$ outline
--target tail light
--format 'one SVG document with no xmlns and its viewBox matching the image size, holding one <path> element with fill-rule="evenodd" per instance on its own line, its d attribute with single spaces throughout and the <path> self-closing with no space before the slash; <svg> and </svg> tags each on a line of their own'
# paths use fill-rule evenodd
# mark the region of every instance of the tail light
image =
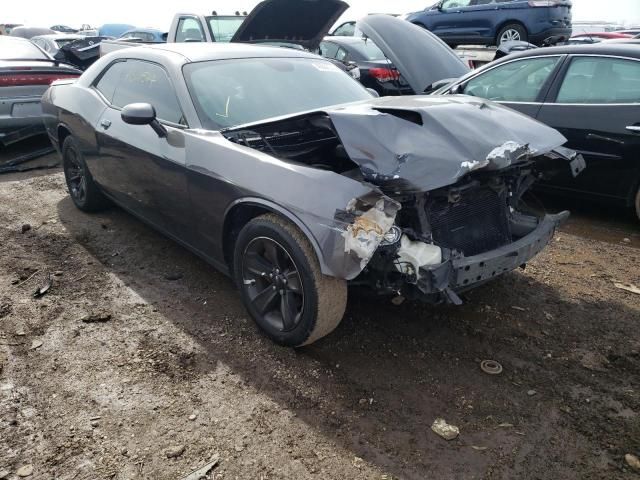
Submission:
<svg viewBox="0 0 640 480">
<path fill-rule="evenodd" d="M 78 74 L 48 73 L 28 73 L 22 71 L 10 74 L 0 75 L 0 87 L 25 86 L 50 85 L 53 82 L 57 80 L 73 78 L 77 78 Z"/>
<path fill-rule="evenodd" d="M 552 7 L 560 5 L 562 3 L 561 0 L 529 0 L 528 2 L 529 6 L 534 7 Z"/>
<path fill-rule="evenodd" d="M 396 69 L 388 68 L 371 68 L 368 73 L 377 80 L 383 82 L 398 81 L 400 77 L 399 73 Z"/>
</svg>

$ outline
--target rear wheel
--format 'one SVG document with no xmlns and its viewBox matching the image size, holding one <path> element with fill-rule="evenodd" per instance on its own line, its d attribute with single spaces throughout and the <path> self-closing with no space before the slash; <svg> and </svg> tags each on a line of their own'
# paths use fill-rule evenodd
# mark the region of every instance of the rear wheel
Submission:
<svg viewBox="0 0 640 480">
<path fill-rule="evenodd" d="M 76 141 L 72 136 L 68 136 L 65 140 L 62 147 L 63 161 L 63 168 L 69 193 L 76 207 L 86 212 L 98 211 L 108 206 L 109 202 L 99 189 L 92 179 L 81 151 Z"/>
<path fill-rule="evenodd" d="M 528 42 L 528 35 L 526 29 L 522 25 L 515 23 L 511 24 L 508 24 L 502 28 L 498 34 L 497 39 L 497 44 L 499 47 L 502 43 L 510 41 L 519 41 Z"/>
<path fill-rule="evenodd" d="M 296 347 L 310 344 L 332 332 L 339 324 L 344 314 L 347 298 L 346 281 L 323 275 L 317 258 L 308 240 L 296 226 L 274 214 L 267 214 L 252 220 L 241 231 L 236 242 L 234 256 L 234 276 L 246 308 L 260 329 L 275 342 L 285 346 Z"/>
</svg>

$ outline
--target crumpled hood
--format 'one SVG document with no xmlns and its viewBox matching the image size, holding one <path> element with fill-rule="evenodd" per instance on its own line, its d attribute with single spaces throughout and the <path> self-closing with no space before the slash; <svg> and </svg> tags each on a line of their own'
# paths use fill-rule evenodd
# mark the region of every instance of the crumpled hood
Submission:
<svg viewBox="0 0 640 480">
<path fill-rule="evenodd" d="M 498 170 L 536 155 L 546 154 L 566 143 L 566 138 L 557 131 L 529 117 L 497 104 L 479 98 L 461 95 L 450 96 L 422 96 L 388 97 L 326 110 L 350 159 L 360 167 L 367 180 L 386 191 L 419 192 L 429 191 L 456 183 L 461 177 L 473 170 Z"/>
<path fill-rule="evenodd" d="M 232 38 L 231 42 L 282 42 L 291 43 L 303 46 L 306 50 L 315 50 L 332 26 L 349 7 L 347 3 L 340 0 L 264 0 L 253 9 Z"/>
<path fill-rule="evenodd" d="M 387 15 L 371 15 L 359 20 L 358 26 L 367 37 L 371 38 L 407 81 L 416 94 L 422 94 L 433 84 L 444 79 L 451 79 L 458 78 L 469 72 L 469 68 L 462 61 L 443 41 L 430 32 L 407 21 Z"/>
</svg>

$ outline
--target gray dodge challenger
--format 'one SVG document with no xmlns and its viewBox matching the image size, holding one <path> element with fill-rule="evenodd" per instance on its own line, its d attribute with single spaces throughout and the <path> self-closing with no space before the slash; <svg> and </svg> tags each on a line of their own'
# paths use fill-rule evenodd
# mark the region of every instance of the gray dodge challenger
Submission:
<svg viewBox="0 0 640 480">
<path fill-rule="evenodd" d="M 460 293 L 525 264 L 548 244 L 558 226 L 569 214 L 535 215 L 521 199 L 535 179 L 556 168 L 571 168 L 576 175 L 583 167 L 582 158 L 561 147 L 567 140 L 556 131 L 514 111 L 482 99 L 464 96 L 414 96 L 377 98 L 348 75 L 323 58 L 300 50 L 239 44 L 184 44 L 127 48 L 101 58 L 76 81 L 56 81 L 43 97 L 46 127 L 51 140 L 60 153 L 71 198 L 79 209 L 93 212 L 113 202 L 186 247 L 234 279 L 247 310 L 263 332 L 278 343 L 295 347 L 310 344 L 335 330 L 345 311 L 348 285 L 368 286 L 377 293 L 436 303 L 461 303 Z"/>
</svg>

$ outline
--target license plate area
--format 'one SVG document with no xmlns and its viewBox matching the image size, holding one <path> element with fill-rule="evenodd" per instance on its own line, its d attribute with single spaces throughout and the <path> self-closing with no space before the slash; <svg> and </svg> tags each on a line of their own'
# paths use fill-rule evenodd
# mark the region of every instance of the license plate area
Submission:
<svg viewBox="0 0 640 480">
<path fill-rule="evenodd" d="M 42 108 L 40 102 L 21 102 L 19 103 L 14 103 L 12 107 L 11 114 L 14 117 L 22 118 L 27 117 L 38 117 L 42 116 Z"/>
</svg>

